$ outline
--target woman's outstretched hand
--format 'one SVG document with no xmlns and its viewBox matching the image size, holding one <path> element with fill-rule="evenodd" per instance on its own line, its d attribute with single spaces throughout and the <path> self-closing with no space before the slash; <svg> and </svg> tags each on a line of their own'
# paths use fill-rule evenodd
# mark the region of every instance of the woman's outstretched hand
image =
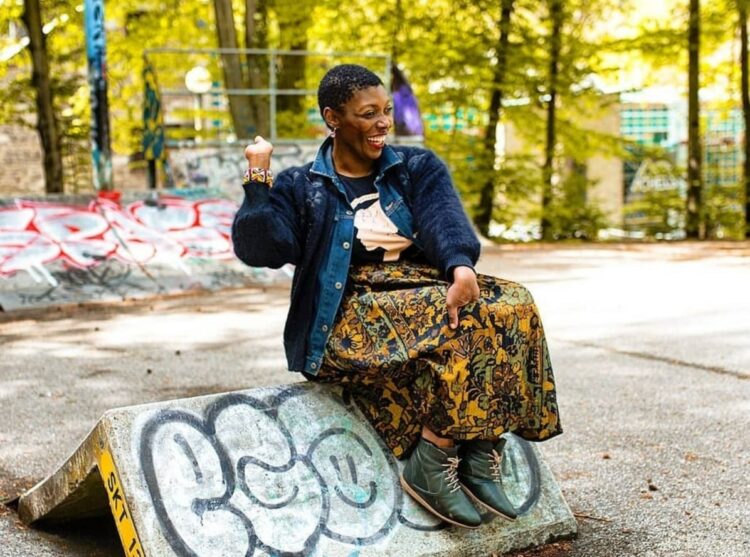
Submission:
<svg viewBox="0 0 750 557">
<path fill-rule="evenodd" d="M 269 169 L 271 162 L 271 156 L 273 149 L 273 145 L 262 137 L 257 135 L 254 139 L 254 143 L 249 145 L 245 149 L 244 154 L 248 162 L 248 166 L 252 168 L 260 168 Z"/>
<path fill-rule="evenodd" d="M 449 321 L 449 325 L 451 329 L 456 329 L 459 323 L 458 312 L 458 308 L 478 300 L 480 292 L 475 272 L 472 268 L 465 266 L 454 267 L 453 274 L 453 281 L 447 292 L 447 306 Z"/>
</svg>

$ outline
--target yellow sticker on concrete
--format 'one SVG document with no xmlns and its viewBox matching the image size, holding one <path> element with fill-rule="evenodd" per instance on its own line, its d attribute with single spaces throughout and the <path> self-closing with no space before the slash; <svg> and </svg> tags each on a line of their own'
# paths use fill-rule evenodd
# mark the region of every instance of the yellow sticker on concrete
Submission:
<svg viewBox="0 0 750 557">
<path fill-rule="evenodd" d="M 128 557 L 145 557 L 145 553 L 138 538 L 133 519 L 127 504 L 119 477 L 110 451 L 106 447 L 98 455 L 99 470 L 106 489 L 111 509 L 124 550 Z"/>
</svg>

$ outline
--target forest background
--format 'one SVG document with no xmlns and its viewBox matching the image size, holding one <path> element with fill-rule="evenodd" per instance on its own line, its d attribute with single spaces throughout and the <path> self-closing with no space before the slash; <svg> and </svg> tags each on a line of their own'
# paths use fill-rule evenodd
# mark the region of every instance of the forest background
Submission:
<svg viewBox="0 0 750 557">
<path fill-rule="evenodd" d="M 109 93 L 113 151 L 129 156 L 133 165 L 143 164 L 144 48 L 255 48 L 325 52 L 385 53 L 407 75 L 424 115 L 448 115 L 454 126 L 427 130 L 424 142 L 448 163 L 469 214 L 484 235 L 522 223 L 534 225 L 533 236 L 545 239 L 594 238 L 613 225 L 589 193 L 595 184 L 580 170 L 591 156 L 602 155 L 627 161 L 659 161 L 660 183 L 673 184 L 628 198 L 623 217 L 637 215 L 639 236 L 743 239 L 749 232 L 750 157 L 743 155 L 737 180 L 732 184 L 707 185 L 702 143 L 706 132 L 706 115 L 741 113 L 745 130 L 750 119 L 747 66 L 747 0 L 667 0 L 659 3 L 640 0 L 413 0 L 352 0 L 344 5 L 330 0 L 122 0 L 105 4 Z M 29 37 L 24 47 L 0 58 L 0 124 L 20 124 L 37 128 L 43 147 L 47 192 L 84 192 L 91 183 L 90 109 L 82 3 L 71 0 L 0 0 L 0 52 L 9 53 L 21 36 Z M 669 87 L 687 100 L 687 140 L 683 159 L 658 146 L 645 146 L 617 134 L 599 132 L 592 124 L 626 93 L 655 87 Z M 279 99 L 277 126 L 281 137 L 305 135 L 315 100 L 311 95 Z M 221 58 L 225 70 L 239 68 L 223 73 L 226 88 L 262 88 L 263 59 Z M 279 71 L 279 87 L 315 88 L 321 69 L 305 57 L 291 57 Z M 498 130 L 510 126 L 523 138 L 524 149 L 508 153 Z M 230 100 L 228 113 L 236 127 L 244 115 Z M 262 103 L 245 109 L 263 112 Z M 748 153 L 743 130 L 741 152 Z"/>
</svg>

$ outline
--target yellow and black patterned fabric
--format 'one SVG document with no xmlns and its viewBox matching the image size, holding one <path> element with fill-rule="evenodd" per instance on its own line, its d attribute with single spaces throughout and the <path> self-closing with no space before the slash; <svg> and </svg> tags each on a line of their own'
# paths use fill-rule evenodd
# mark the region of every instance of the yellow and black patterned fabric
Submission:
<svg viewBox="0 0 750 557">
<path fill-rule="evenodd" d="M 440 435 L 458 440 L 496 439 L 505 432 L 512 432 L 528 440 L 540 441 L 561 434 L 554 379 L 543 329 L 538 311 L 528 290 L 518 283 L 479 274 L 480 300 L 459 309 L 460 325 L 454 330 L 448 328 L 446 298 L 448 285 L 431 266 L 408 262 L 367 264 L 351 267 L 348 289 L 327 344 L 320 372 L 314 380 L 342 385 L 346 388 L 396 457 L 406 456 L 418 439 L 423 424 Z"/>
</svg>

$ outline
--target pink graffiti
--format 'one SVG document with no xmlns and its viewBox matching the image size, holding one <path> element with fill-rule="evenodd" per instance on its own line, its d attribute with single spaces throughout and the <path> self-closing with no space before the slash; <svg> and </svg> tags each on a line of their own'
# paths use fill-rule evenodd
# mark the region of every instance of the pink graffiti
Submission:
<svg viewBox="0 0 750 557">
<path fill-rule="evenodd" d="M 214 199 L 191 201 L 176 197 L 161 197 L 157 203 L 150 204 L 144 201 L 137 201 L 124 207 L 109 199 L 94 199 L 86 206 L 27 201 L 17 201 L 14 208 L 0 208 L 0 277 L 9 277 L 20 271 L 27 271 L 37 280 L 41 277 L 51 278 L 44 266 L 54 262 L 61 262 L 67 266 L 83 268 L 93 266 L 109 258 L 116 258 L 129 263 L 146 264 L 160 263 L 184 269 L 183 259 L 191 258 L 231 259 L 233 255 L 230 232 L 232 220 L 238 205 L 226 200 Z"/>
</svg>

